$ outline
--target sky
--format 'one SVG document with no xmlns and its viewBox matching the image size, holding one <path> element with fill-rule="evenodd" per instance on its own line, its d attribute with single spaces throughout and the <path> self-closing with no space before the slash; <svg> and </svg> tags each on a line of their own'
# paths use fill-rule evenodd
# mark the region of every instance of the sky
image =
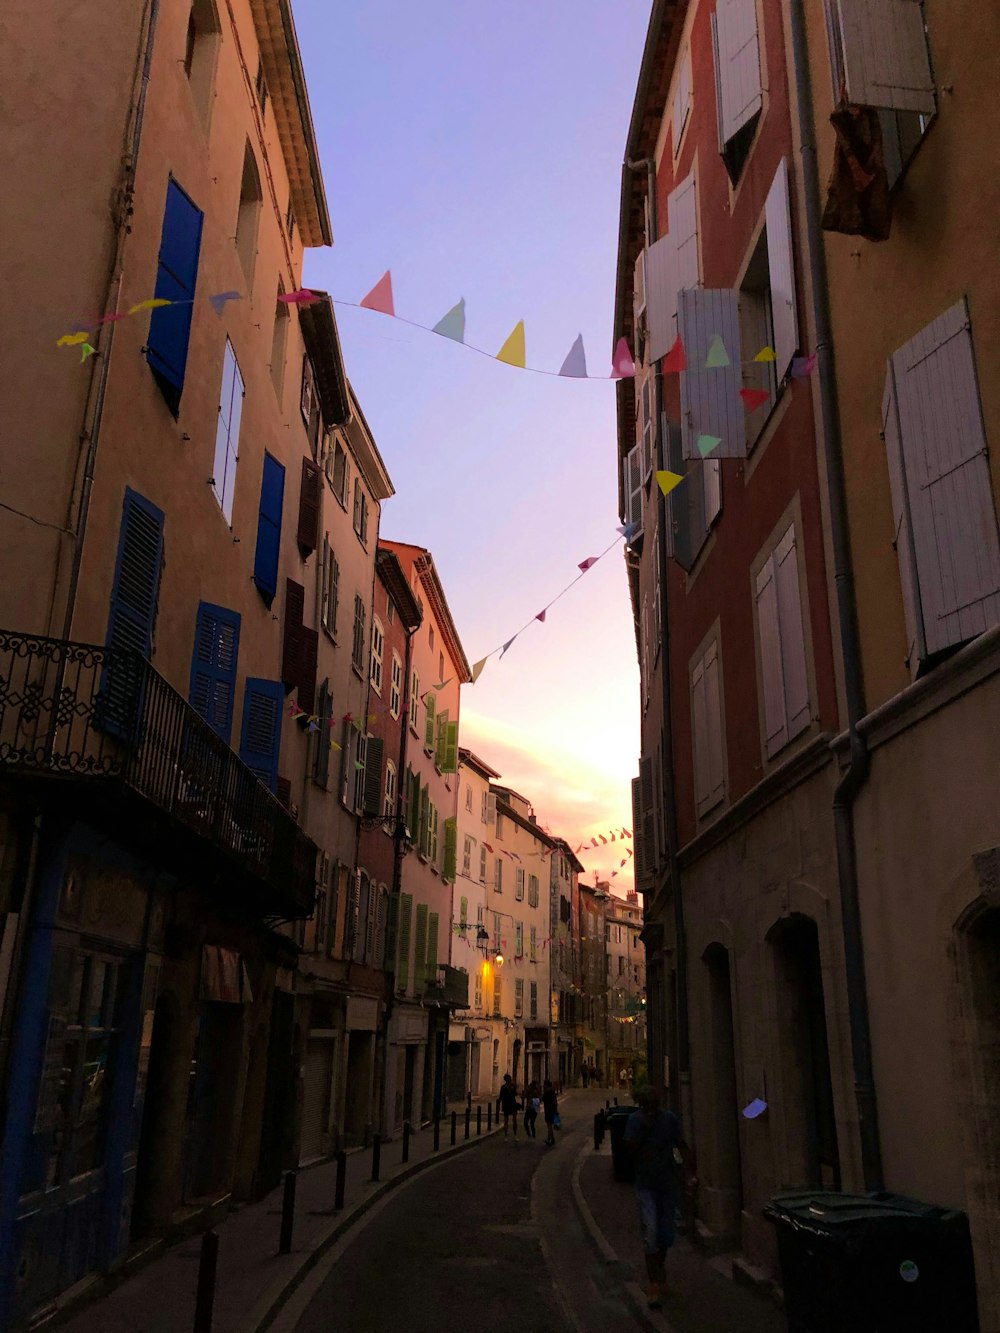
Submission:
<svg viewBox="0 0 1000 1333">
<path fill-rule="evenodd" d="M 573 845 L 632 826 L 630 783 L 639 765 L 638 669 L 618 518 L 614 384 L 527 373 L 494 360 L 518 320 L 525 320 L 527 365 L 557 373 L 575 337 L 582 334 L 591 373 L 610 374 L 621 164 L 650 8 L 648 0 L 509 0 L 502 5 L 454 0 L 293 1 L 334 234 L 333 248 L 306 252 L 305 282 L 355 305 L 390 268 L 397 314 L 430 328 L 462 297 L 466 298 L 466 342 L 487 350 L 487 356 L 375 312 L 336 306 L 347 370 L 397 493 L 382 509 L 381 536 L 426 546 L 432 552 L 467 658 L 476 663 L 531 621 L 501 660 L 492 655 L 477 683 L 462 690 L 461 740 L 531 802 L 541 823 Z M 633 886 L 619 839 L 579 857 L 620 893 Z M 577 576 L 579 562 L 614 543 L 612 548 L 538 623 L 532 618 Z"/>
</svg>

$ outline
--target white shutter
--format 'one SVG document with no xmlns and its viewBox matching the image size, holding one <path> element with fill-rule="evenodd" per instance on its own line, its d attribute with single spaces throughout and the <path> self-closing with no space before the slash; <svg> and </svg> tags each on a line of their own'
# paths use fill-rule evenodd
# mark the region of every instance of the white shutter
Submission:
<svg viewBox="0 0 1000 1333">
<path fill-rule="evenodd" d="M 854 105 L 919 112 L 929 116 L 936 111 L 935 96 L 922 10 L 919 0 L 838 0 L 844 76 L 848 101 Z"/>
<path fill-rule="evenodd" d="M 721 462 L 713 456 L 704 461 L 702 474 L 704 493 L 704 520 L 706 531 L 711 528 L 712 524 L 721 512 Z"/>
<path fill-rule="evenodd" d="M 651 476 L 653 465 L 653 415 L 652 406 L 653 394 L 651 373 L 647 373 L 640 385 L 638 394 L 639 402 L 638 423 L 641 447 L 642 477 L 644 482 Z"/>
<path fill-rule="evenodd" d="M 912 527 L 913 548 L 928 655 L 971 638 L 1000 622 L 1000 546 L 967 308 L 964 299 L 929 324 L 893 356 L 904 477 Z"/>
<path fill-rule="evenodd" d="M 786 744 L 788 739 L 782 670 L 775 563 L 772 554 L 756 577 L 756 604 L 764 703 L 765 749 L 769 758 Z"/>
<path fill-rule="evenodd" d="M 653 243 L 646 251 L 645 276 L 646 307 L 648 331 L 647 363 L 654 362 L 665 356 L 676 336 L 675 314 L 676 310 L 676 283 L 674 275 L 674 257 L 673 236 L 669 233 Z"/>
<path fill-rule="evenodd" d="M 792 232 L 789 199 L 788 158 L 782 158 L 768 194 L 765 210 L 773 327 L 773 345 L 776 355 L 775 370 L 778 380 L 782 379 L 799 346 L 795 292 Z"/>
<path fill-rule="evenodd" d="M 634 319 L 637 324 L 646 307 L 645 282 L 645 264 L 646 250 L 642 248 L 636 259 L 634 269 L 633 312 Z"/>
<path fill-rule="evenodd" d="M 629 451 L 625 461 L 626 474 L 627 522 L 639 525 L 635 535 L 642 531 L 643 476 L 642 459 L 642 446 L 638 443 Z"/>
<path fill-rule="evenodd" d="M 691 100 L 691 56 L 689 47 L 679 65 L 677 83 L 675 88 L 673 106 L 673 151 L 676 156 L 688 117 Z"/>
<path fill-rule="evenodd" d="M 716 7 L 717 25 L 719 99 L 721 114 L 720 138 L 723 146 L 762 109 L 762 97 L 756 5 L 756 0 L 719 0 Z"/>
<path fill-rule="evenodd" d="M 915 677 L 920 663 L 926 656 L 926 645 L 913 545 L 912 532 L 896 401 L 892 361 L 887 363 L 887 373 L 882 405 L 882 437 L 885 444 L 893 509 L 893 543 L 898 559 L 906 632 L 905 664 L 910 668 L 911 677 Z"/>
<path fill-rule="evenodd" d="M 710 785 L 708 754 L 708 722 L 705 687 L 704 660 L 700 659 L 693 669 L 691 683 L 692 732 L 696 807 L 699 816 L 708 808 Z"/>
<path fill-rule="evenodd" d="M 668 209 L 669 233 L 673 239 L 674 255 L 674 278 L 676 291 L 700 286 L 700 268 L 698 242 L 696 175 L 692 172 L 670 194 L 667 201 Z"/>
<path fill-rule="evenodd" d="M 706 717 L 706 733 L 708 796 L 706 808 L 711 808 L 724 798 L 725 790 L 725 771 L 723 747 L 723 724 L 717 641 L 713 640 L 704 657 L 704 690 Z"/>
<path fill-rule="evenodd" d="M 787 735 L 790 740 L 808 726 L 810 719 L 810 707 L 795 533 L 794 524 L 787 531 L 776 548 L 774 557 Z"/>
<path fill-rule="evenodd" d="M 703 434 L 719 437 L 722 441 L 711 456 L 717 458 L 746 456 L 746 434 L 743 405 L 738 393 L 742 385 L 738 293 L 732 288 L 715 289 L 687 289 L 678 293 L 678 314 L 679 330 L 684 344 L 688 369 L 681 373 L 681 411 L 684 459 L 699 458 L 697 438 Z M 709 347 L 717 334 L 722 338 L 730 364 L 724 367 L 705 368 Z"/>
</svg>

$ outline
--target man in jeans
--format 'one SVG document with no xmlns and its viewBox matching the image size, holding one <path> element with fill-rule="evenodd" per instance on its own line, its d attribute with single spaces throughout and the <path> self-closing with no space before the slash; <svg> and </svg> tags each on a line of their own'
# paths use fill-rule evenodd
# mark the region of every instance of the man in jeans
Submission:
<svg viewBox="0 0 1000 1333">
<path fill-rule="evenodd" d="M 666 1286 L 665 1260 L 667 1252 L 675 1240 L 675 1223 L 679 1192 L 678 1169 L 674 1154 L 676 1148 L 682 1160 L 688 1189 L 696 1184 L 690 1150 L 680 1135 L 680 1122 L 675 1114 L 661 1107 L 657 1090 L 651 1087 L 643 1090 L 639 1097 L 640 1109 L 632 1113 L 626 1124 L 624 1139 L 632 1154 L 635 1167 L 635 1182 L 649 1287 L 649 1308 L 661 1308 Z"/>
</svg>

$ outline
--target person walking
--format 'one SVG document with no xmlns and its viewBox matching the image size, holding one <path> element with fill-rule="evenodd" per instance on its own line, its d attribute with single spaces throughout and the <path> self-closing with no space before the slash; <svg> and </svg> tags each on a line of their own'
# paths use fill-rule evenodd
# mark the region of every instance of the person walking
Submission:
<svg viewBox="0 0 1000 1333">
<path fill-rule="evenodd" d="M 540 1106 L 540 1089 L 537 1081 L 533 1080 L 528 1086 L 525 1092 L 523 1122 L 526 1135 L 534 1139 L 536 1135 L 536 1123 Z"/>
<path fill-rule="evenodd" d="M 557 1095 L 551 1081 L 545 1079 L 542 1097 L 542 1104 L 547 1133 L 545 1141 L 546 1146 L 554 1146 L 555 1142 L 554 1129 L 559 1126 L 558 1104 Z"/>
<path fill-rule="evenodd" d="M 680 1121 L 674 1113 L 661 1107 L 657 1089 L 644 1088 L 639 1098 L 639 1109 L 630 1115 L 625 1127 L 624 1140 L 633 1157 L 635 1168 L 635 1187 L 639 1208 L 640 1226 L 649 1286 L 648 1304 L 651 1309 L 659 1309 L 666 1293 L 666 1255 L 674 1241 L 679 1189 L 678 1171 L 674 1154 L 675 1148 L 681 1157 L 688 1190 L 697 1184 L 693 1171 L 693 1159 L 689 1148 L 682 1138 Z"/>
<path fill-rule="evenodd" d="M 497 1115 L 503 1114 L 504 1137 L 508 1137 L 508 1123 L 513 1122 L 513 1138 L 517 1138 L 518 1122 L 517 1118 L 520 1107 L 516 1086 L 509 1073 L 504 1075 L 504 1079 L 497 1098 Z"/>
<path fill-rule="evenodd" d="M 587 1065 L 585 1064 L 581 1067 L 582 1086 L 586 1089 L 588 1085 L 589 1071 Z"/>
</svg>

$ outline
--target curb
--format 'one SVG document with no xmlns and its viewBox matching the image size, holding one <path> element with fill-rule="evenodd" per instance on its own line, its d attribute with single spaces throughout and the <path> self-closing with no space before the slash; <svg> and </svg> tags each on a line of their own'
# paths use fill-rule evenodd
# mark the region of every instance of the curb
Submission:
<svg viewBox="0 0 1000 1333">
<path fill-rule="evenodd" d="M 453 1156 L 478 1146 L 495 1136 L 499 1131 L 498 1127 L 491 1131 L 457 1144 L 410 1165 L 387 1180 L 353 1208 L 347 1210 L 320 1235 L 291 1274 L 275 1280 L 252 1309 L 246 1327 L 248 1333 L 264 1333 L 274 1322 L 281 1310 L 308 1275 L 324 1256 L 354 1225 L 366 1213 L 396 1187 L 423 1171 L 440 1164 Z"/>
</svg>

